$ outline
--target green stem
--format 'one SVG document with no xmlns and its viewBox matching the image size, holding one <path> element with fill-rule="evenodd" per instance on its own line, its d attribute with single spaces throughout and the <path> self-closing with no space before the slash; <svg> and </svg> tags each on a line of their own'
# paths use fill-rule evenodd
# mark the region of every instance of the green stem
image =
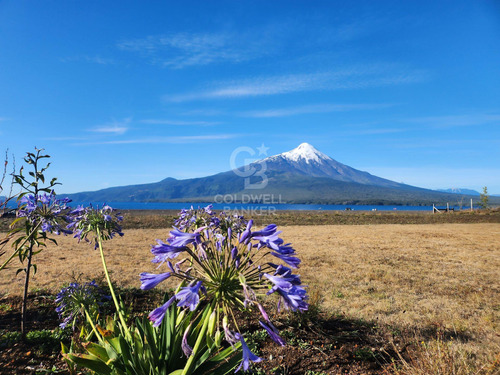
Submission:
<svg viewBox="0 0 500 375">
<path fill-rule="evenodd" d="M 19 253 L 19 249 L 21 249 L 27 242 L 38 229 L 41 224 L 41 222 L 35 226 L 35 227 L 28 235 L 19 247 L 18 245 L 15 250 L 12 254 L 0 267 L 0 271 L 5 268 L 10 261 Z"/>
<path fill-rule="evenodd" d="M 121 309 L 112 284 L 107 267 L 104 255 L 102 244 L 102 240 L 100 230 L 101 229 L 97 228 L 97 237 L 98 245 L 105 275 L 115 306 L 120 320 L 126 332 L 128 338 L 131 338 L 131 335 L 122 313 Z"/>
<path fill-rule="evenodd" d="M 83 309 L 86 315 L 86 317 L 98 339 L 102 344 L 104 341 L 102 337 L 101 337 L 92 320 L 87 310 L 82 303 L 81 306 Z"/>
<path fill-rule="evenodd" d="M 193 349 L 192 353 L 187 362 L 185 366 L 181 375 L 186 375 L 191 374 L 193 365 L 194 365 L 197 353 L 201 346 L 202 342 L 205 338 L 206 331 L 207 331 L 211 313 L 214 307 L 208 306 L 209 310 L 205 318 L 201 331 L 199 332 L 197 340 Z"/>
<path fill-rule="evenodd" d="M 30 271 L 32 260 L 33 252 L 33 248 L 34 244 L 31 243 L 29 248 L 28 257 L 28 262 L 26 272 L 24 290 L 22 306 L 22 312 L 21 310 L 22 315 L 21 324 L 21 333 L 23 341 L 25 340 L 26 336 L 26 325 L 27 305 L 28 291 L 29 283 Z"/>
</svg>

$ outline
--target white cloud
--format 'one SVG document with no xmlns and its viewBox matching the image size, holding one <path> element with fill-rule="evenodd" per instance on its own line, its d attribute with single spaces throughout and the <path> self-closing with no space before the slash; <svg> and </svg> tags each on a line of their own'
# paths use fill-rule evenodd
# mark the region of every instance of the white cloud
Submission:
<svg viewBox="0 0 500 375">
<path fill-rule="evenodd" d="M 156 119 L 143 119 L 145 120 L 140 120 L 141 123 L 158 125 L 162 125 L 185 126 L 209 126 L 214 125 L 221 124 L 221 122 L 205 121 L 178 121 L 174 120 Z"/>
<path fill-rule="evenodd" d="M 121 140 L 116 140 L 97 142 L 80 143 L 77 145 L 104 144 L 174 144 L 195 143 L 207 141 L 222 140 L 230 139 L 243 136 L 245 136 L 241 134 L 216 134 L 212 135 L 206 135 L 184 136 L 155 137 L 138 138 Z"/>
<path fill-rule="evenodd" d="M 164 101 L 181 102 L 203 99 L 236 98 L 262 96 L 321 90 L 325 91 L 343 89 L 359 89 L 382 86 L 388 86 L 420 82 L 426 79 L 427 75 L 424 71 L 399 69 L 393 65 L 372 65 L 374 66 L 356 67 L 330 72 L 302 74 L 295 74 L 266 77 L 259 77 L 237 81 L 215 83 L 211 85 L 217 87 L 214 89 L 170 96 L 164 96 Z"/>
<path fill-rule="evenodd" d="M 230 33 L 188 33 L 184 32 L 161 35 L 154 35 L 143 38 L 124 40 L 118 43 L 117 47 L 124 51 L 135 52 L 149 59 L 152 64 L 178 69 L 190 66 L 206 65 L 225 61 L 234 62 L 238 62 L 248 60 L 256 56 L 264 54 L 266 49 L 256 47 L 263 43 L 257 39 L 248 39 L 244 36 Z"/>
<path fill-rule="evenodd" d="M 112 134 L 121 135 L 125 133 L 129 128 L 129 124 L 131 123 L 132 119 L 130 118 L 126 118 L 120 121 L 113 120 L 112 122 L 104 124 L 95 128 L 89 129 L 88 130 L 88 131 L 100 133 L 108 133 Z"/>
<path fill-rule="evenodd" d="M 275 117 L 284 117 L 296 115 L 320 113 L 339 112 L 358 110 L 372 110 L 386 108 L 392 106 L 392 104 L 383 104 L 319 104 L 288 108 L 274 109 L 266 110 L 248 111 L 240 113 L 241 116 L 248 117 L 262 118 Z"/>
</svg>

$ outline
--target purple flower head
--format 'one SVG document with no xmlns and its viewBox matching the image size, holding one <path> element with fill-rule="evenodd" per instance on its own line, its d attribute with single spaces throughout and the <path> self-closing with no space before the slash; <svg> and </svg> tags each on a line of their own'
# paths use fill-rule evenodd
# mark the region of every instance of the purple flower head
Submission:
<svg viewBox="0 0 500 375">
<path fill-rule="evenodd" d="M 94 281 L 82 284 L 76 283 L 71 283 L 66 287 L 62 288 L 55 298 L 56 308 L 59 318 L 63 320 L 63 321 L 59 327 L 64 328 L 70 324 L 75 328 L 76 324 L 84 322 L 86 318 L 83 312 L 85 309 L 91 313 L 98 313 L 99 307 L 104 301 L 108 300 L 108 296 L 104 292 Z"/>
<path fill-rule="evenodd" d="M 235 333 L 235 337 L 240 340 L 242 347 L 242 361 L 238 367 L 235 372 L 241 371 L 242 366 L 244 371 L 248 370 L 250 366 L 250 362 L 255 362 L 253 363 L 261 362 L 262 358 L 259 357 L 252 353 L 246 343 L 242 335 L 238 333 Z"/>
<path fill-rule="evenodd" d="M 75 237 L 80 240 L 84 240 L 90 243 L 95 242 L 95 249 L 98 245 L 98 235 L 102 241 L 112 239 L 115 235 L 124 236 L 120 223 L 123 219 L 123 217 L 109 206 L 105 205 L 100 209 L 98 205 L 95 209 L 91 204 L 87 207 L 80 206 L 70 212 L 70 215 L 73 221 L 66 227 L 74 230 L 76 233 Z"/>
<path fill-rule="evenodd" d="M 170 306 L 175 300 L 175 296 L 171 297 L 166 303 L 161 306 L 150 312 L 148 316 L 150 321 L 154 322 L 152 326 L 157 327 L 161 324 L 166 312 Z"/>
<path fill-rule="evenodd" d="M 166 273 L 157 274 L 145 273 L 141 273 L 140 275 L 141 287 L 139 287 L 143 290 L 148 290 L 153 288 L 163 281 L 170 277 L 172 273 L 168 272 Z"/>
<path fill-rule="evenodd" d="M 265 328 L 272 340 L 276 342 L 278 344 L 282 346 L 286 345 L 285 341 L 280 337 L 277 330 L 272 323 L 268 321 L 268 325 L 264 324 L 263 322 L 259 321 L 260 325 L 264 328 Z"/>
<path fill-rule="evenodd" d="M 183 287 L 175 296 L 179 302 L 178 301 L 177 306 L 182 307 L 189 307 L 190 311 L 194 311 L 199 302 L 200 298 L 199 295 L 199 291 L 202 285 L 202 281 L 198 281 L 194 286 Z"/>
<path fill-rule="evenodd" d="M 68 198 L 62 199 L 57 199 L 53 190 L 51 194 L 43 194 L 35 195 L 31 194 L 25 195 L 19 199 L 19 207 L 16 214 L 19 217 L 24 217 L 34 225 L 39 224 L 39 230 L 46 233 L 53 233 L 58 235 L 62 233 L 67 234 L 71 233 L 71 231 L 62 228 L 68 220 L 65 214 L 68 210 L 66 204 L 72 201 Z"/>
</svg>

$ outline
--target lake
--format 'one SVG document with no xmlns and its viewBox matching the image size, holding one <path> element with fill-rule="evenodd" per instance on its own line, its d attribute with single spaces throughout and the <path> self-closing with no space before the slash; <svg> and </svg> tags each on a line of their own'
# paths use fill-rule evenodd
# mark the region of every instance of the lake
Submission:
<svg viewBox="0 0 500 375">
<path fill-rule="evenodd" d="M 253 204 L 227 203 L 214 203 L 213 208 L 217 210 L 233 210 L 250 211 L 254 212 L 263 211 L 267 212 L 271 211 L 294 210 L 302 211 L 305 210 L 311 210 L 315 211 L 320 210 L 330 210 L 344 211 L 348 209 L 355 211 L 371 211 L 375 210 L 380 211 L 432 211 L 432 206 L 410 206 L 388 205 L 329 205 L 307 204 Z M 184 208 L 190 208 L 191 206 L 195 208 L 207 206 L 210 203 L 199 203 L 157 202 L 107 202 L 107 204 L 114 208 L 123 210 L 128 209 L 135 210 L 180 210 Z M 87 205 L 89 202 L 71 202 L 71 206 L 81 205 L 79 204 Z M 93 202 L 94 205 L 102 205 L 104 202 Z"/>
</svg>

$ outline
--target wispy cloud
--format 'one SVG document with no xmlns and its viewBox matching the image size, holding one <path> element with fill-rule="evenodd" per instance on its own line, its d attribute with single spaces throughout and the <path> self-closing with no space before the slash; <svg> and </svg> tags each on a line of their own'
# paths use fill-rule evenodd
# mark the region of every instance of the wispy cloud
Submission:
<svg viewBox="0 0 500 375">
<path fill-rule="evenodd" d="M 175 120 L 157 119 L 146 119 L 138 121 L 141 122 L 139 123 L 158 125 L 162 125 L 183 126 L 208 126 L 221 124 L 221 122 L 207 121 L 179 121 Z"/>
<path fill-rule="evenodd" d="M 378 66 L 355 67 L 331 72 L 287 75 L 266 77 L 259 77 L 237 81 L 217 83 L 210 85 L 216 87 L 215 89 L 170 96 L 164 96 L 164 101 L 181 102 L 203 99 L 236 98 L 262 96 L 321 90 L 359 89 L 382 86 L 389 86 L 421 82 L 427 78 L 427 73 L 418 70 L 398 69 L 392 65 L 376 65 Z"/>
<path fill-rule="evenodd" d="M 244 136 L 241 134 L 215 134 L 211 135 L 180 136 L 156 137 L 134 138 L 135 139 L 116 140 L 96 142 L 80 143 L 77 145 L 104 144 L 175 144 L 196 143 L 208 141 L 225 140 L 239 137 Z"/>
<path fill-rule="evenodd" d="M 415 118 L 405 119 L 405 121 L 410 122 L 428 125 L 438 128 L 449 128 L 467 126 L 482 125 L 492 123 L 500 123 L 500 114 L 490 114 L 478 113 L 476 114 L 450 115 L 440 116 L 419 117 Z"/>
<path fill-rule="evenodd" d="M 120 121 L 113 120 L 113 121 L 94 128 L 88 129 L 88 131 L 100 133 L 108 133 L 112 134 L 121 135 L 125 133 L 129 128 L 129 124 L 131 123 L 132 119 L 130 118 L 126 118 Z"/>
<path fill-rule="evenodd" d="M 264 118 L 277 117 L 285 117 L 304 114 L 326 113 L 335 112 L 340 112 L 358 110 L 373 110 L 387 108 L 393 106 L 393 104 L 387 104 L 383 103 L 381 104 L 318 104 L 287 108 L 264 110 L 251 111 L 241 112 L 240 115 L 244 117 Z"/>
<path fill-rule="evenodd" d="M 242 41 L 242 35 L 221 32 L 219 33 L 177 33 L 161 35 L 154 35 L 143 38 L 124 40 L 118 43 L 117 47 L 124 51 L 135 52 L 149 59 L 152 64 L 178 69 L 190 66 L 205 65 L 227 61 L 232 62 L 239 62 L 251 59 L 257 55 L 261 55 L 265 53 L 265 48 L 258 48 L 257 44 L 263 44 L 256 39 L 252 40 Z"/>
</svg>

